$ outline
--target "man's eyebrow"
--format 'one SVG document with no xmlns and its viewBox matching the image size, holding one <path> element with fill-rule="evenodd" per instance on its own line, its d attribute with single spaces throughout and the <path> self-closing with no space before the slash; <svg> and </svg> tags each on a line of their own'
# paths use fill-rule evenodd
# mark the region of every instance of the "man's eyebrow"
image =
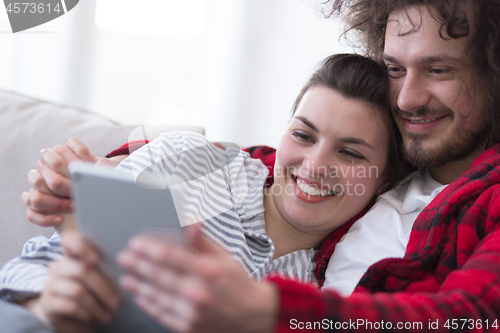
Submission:
<svg viewBox="0 0 500 333">
<path fill-rule="evenodd" d="M 443 61 L 451 61 L 460 63 L 464 63 L 464 59 L 445 54 L 441 54 L 443 55 L 439 55 L 424 57 L 419 58 L 414 62 L 418 65 L 426 64 L 430 64 Z M 386 61 L 394 63 L 399 63 L 399 60 L 394 57 L 391 56 L 384 53 L 382 58 Z"/>
<path fill-rule="evenodd" d="M 314 125 L 306 118 L 302 116 L 296 116 L 295 119 L 297 119 L 313 130 L 313 131 L 318 132 L 318 131 Z"/>
<path fill-rule="evenodd" d="M 347 137 L 345 138 L 341 138 L 340 141 L 346 143 L 358 144 L 366 146 L 372 149 L 375 149 L 370 144 L 363 139 L 354 137 Z"/>
<path fill-rule="evenodd" d="M 444 61 L 449 61 L 461 63 L 465 61 L 463 59 L 448 55 L 437 55 L 435 56 L 424 57 L 417 59 L 416 63 L 420 65 L 425 64 L 431 64 Z"/>
<path fill-rule="evenodd" d="M 388 62 L 398 63 L 399 61 L 395 58 L 384 53 L 383 52 L 382 58 L 383 56 L 383 60 L 390 61 Z"/>
</svg>

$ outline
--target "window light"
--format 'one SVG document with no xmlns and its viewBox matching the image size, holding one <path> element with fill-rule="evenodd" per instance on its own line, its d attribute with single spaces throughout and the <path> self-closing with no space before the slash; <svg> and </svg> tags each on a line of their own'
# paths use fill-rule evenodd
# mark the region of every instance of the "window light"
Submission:
<svg viewBox="0 0 500 333">
<path fill-rule="evenodd" d="M 206 14 L 207 0 L 133 0 L 97 0 L 95 23 L 98 29 L 106 31 L 157 36 L 178 39 L 192 39 L 197 37 L 202 31 L 204 27 Z"/>
</svg>

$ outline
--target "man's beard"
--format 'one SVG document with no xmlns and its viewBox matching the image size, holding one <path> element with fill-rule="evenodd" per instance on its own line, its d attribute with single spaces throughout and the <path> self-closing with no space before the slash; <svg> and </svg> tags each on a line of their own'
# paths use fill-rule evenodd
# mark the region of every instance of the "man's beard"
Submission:
<svg viewBox="0 0 500 333">
<path fill-rule="evenodd" d="M 431 147 L 423 148 L 423 144 L 429 136 L 427 133 L 414 133 L 404 132 L 404 128 L 401 129 L 403 140 L 403 153 L 404 157 L 409 163 L 418 168 L 424 168 L 440 166 L 449 163 L 462 160 L 466 158 L 480 146 L 486 142 L 490 127 L 490 122 L 488 122 L 484 111 L 475 117 L 481 117 L 480 122 L 475 128 L 456 128 L 457 132 L 451 137 L 447 138 Z M 436 110 L 433 110 L 425 106 L 414 112 L 410 112 L 415 117 L 426 117 L 448 115 L 452 117 L 461 117 L 448 108 L 444 107 Z M 395 118 L 401 118 L 401 114 L 408 113 L 400 110 L 397 108 L 392 112 Z"/>
</svg>

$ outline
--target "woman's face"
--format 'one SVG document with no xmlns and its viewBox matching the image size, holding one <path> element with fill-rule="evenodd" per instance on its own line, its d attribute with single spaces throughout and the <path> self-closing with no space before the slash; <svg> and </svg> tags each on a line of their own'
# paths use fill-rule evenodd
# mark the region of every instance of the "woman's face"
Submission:
<svg viewBox="0 0 500 333">
<path fill-rule="evenodd" d="M 348 221 L 365 207 L 384 185 L 389 142 L 389 131 L 380 110 L 368 103 L 352 99 L 347 99 L 332 89 L 320 85 L 311 87 L 304 95 L 278 146 L 275 167 L 275 182 L 270 189 L 279 212 L 286 222 L 303 232 L 314 234 L 329 233 Z"/>
</svg>

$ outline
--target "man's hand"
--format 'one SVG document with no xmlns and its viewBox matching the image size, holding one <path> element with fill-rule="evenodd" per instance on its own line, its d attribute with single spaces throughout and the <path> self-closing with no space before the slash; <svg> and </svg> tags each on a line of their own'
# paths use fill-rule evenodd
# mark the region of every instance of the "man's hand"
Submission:
<svg viewBox="0 0 500 333">
<path fill-rule="evenodd" d="M 192 232 L 190 244 L 196 251 L 189 250 L 185 247 L 151 236 L 138 236 L 131 240 L 127 249 L 118 254 L 118 263 L 130 272 L 120 280 L 120 284 L 134 295 L 137 303 L 142 309 L 164 326 L 179 332 L 215 332 L 219 333 L 246 332 L 272 332 L 277 319 L 278 297 L 275 287 L 270 283 L 259 283 L 249 278 L 239 263 L 234 260 L 220 247 L 200 233 L 196 226 Z"/>
<path fill-rule="evenodd" d="M 58 332 L 93 332 L 97 323 L 109 323 L 119 303 L 119 295 L 111 283 L 97 267 L 99 259 L 99 253 L 93 246 L 75 231 L 68 231 L 63 236 L 63 245 L 65 252 L 65 256 L 62 260 L 55 262 L 50 266 L 48 279 L 39 298 L 27 302 L 22 304 Z"/>
<path fill-rule="evenodd" d="M 40 159 L 37 163 L 37 169 L 30 170 L 28 173 L 28 181 L 32 187 L 28 192 L 24 192 L 20 197 L 27 208 L 28 219 L 35 224 L 46 227 L 53 226 L 57 227 L 68 221 L 68 225 L 72 224 L 73 215 L 71 214 L 73 211 L 72 201 L 70 197 L 71 193 L 71 181 L 69 178 L 68 165 L 73 161 L 83 161 L 103 165 L 108 165 L 114 167 L 128 155 L 125 155 L 110 159 L 104 158 L 100 158 L 91 153 L 88 148 L 78 138 L 70 138 L 65 146 L 57 146 L 52 149 L 43 149 L 40 154 Z"/>
</svg>

